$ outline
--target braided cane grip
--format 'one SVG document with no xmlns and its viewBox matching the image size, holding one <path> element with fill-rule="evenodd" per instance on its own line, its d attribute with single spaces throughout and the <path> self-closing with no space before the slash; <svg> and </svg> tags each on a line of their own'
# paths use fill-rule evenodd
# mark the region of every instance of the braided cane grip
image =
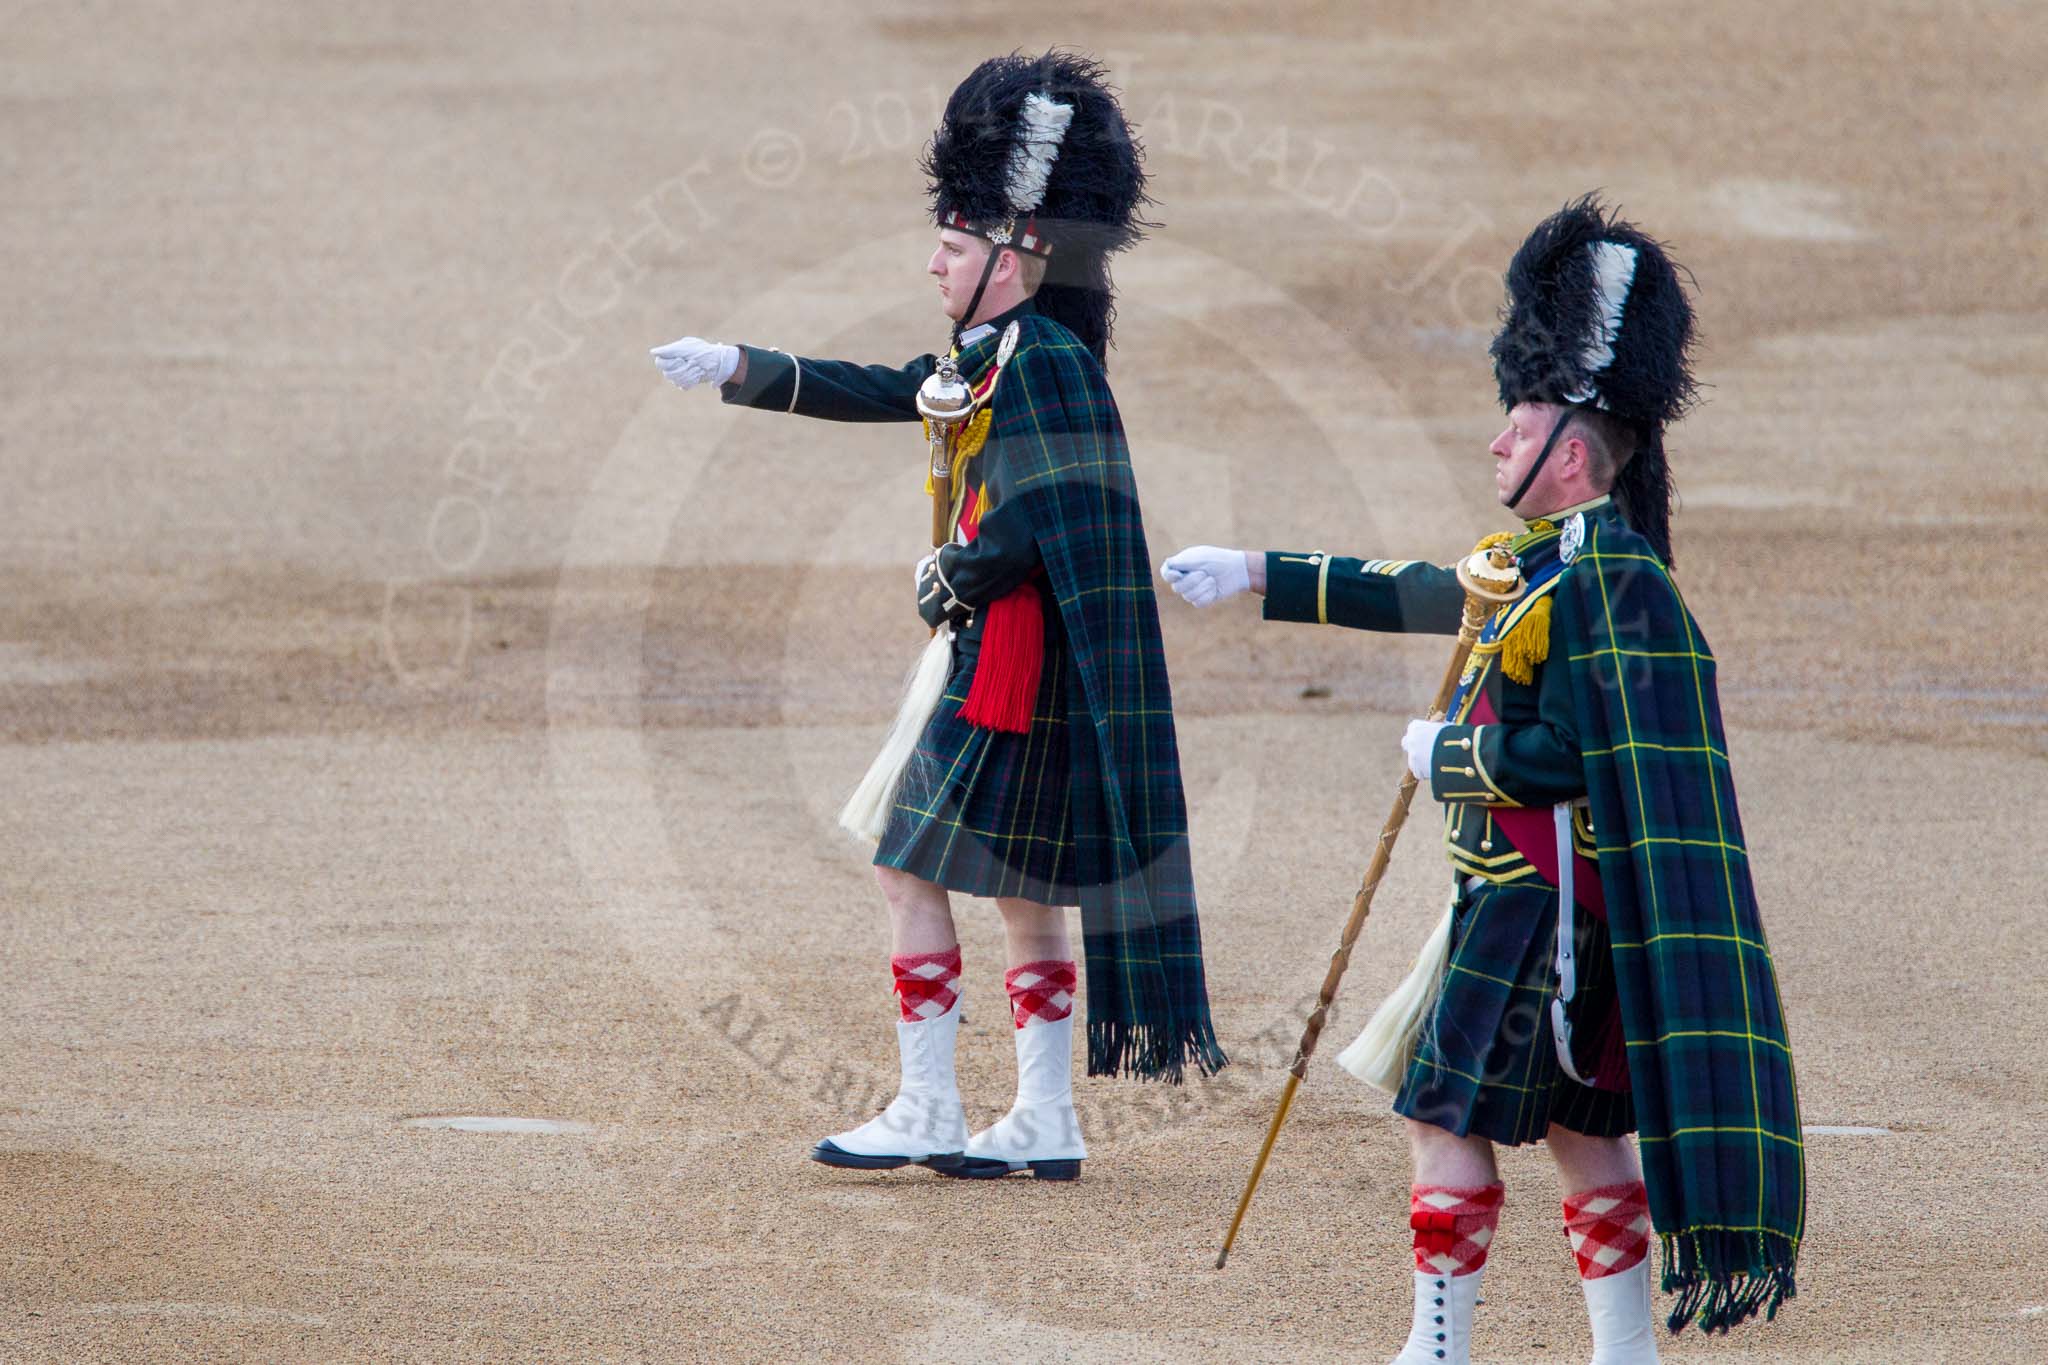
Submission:
<svg viewBox="0 0 2048 1365">
<path fill-rule="evenodd" d="M 1456 647 L 1427 715 L 1427 720 L 1443 720 L 1472 650 L 1489 617 L 1502 605 L 1517 600 L 1525 590 L 1518 559 L 1502 545 L 1469 556 L 1457 566 L 1457 576 L 1466 593 Z M 1392 809 L 1380 832 L 1338 947 L 1330 961 L 1315 1010 L 1308 1018 L 1290 1072 L 1298 1079 L 1305 1079 L 1306 1071 L 1376 892 L 1389 864 L 1392 848 L 1408 815 L 1419 781 L 1405 766 Z"/>
</svg>

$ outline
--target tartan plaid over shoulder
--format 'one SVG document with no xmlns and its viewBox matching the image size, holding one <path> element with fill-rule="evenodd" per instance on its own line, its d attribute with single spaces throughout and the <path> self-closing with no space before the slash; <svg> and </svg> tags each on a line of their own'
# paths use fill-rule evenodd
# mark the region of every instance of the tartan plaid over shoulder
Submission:
<svg viewBox="0 0 2048 1365">
<path fill-rule="evenodd" d="M 994 505 L 1019 504 L 1031 526 L 1069 643 L 1068 729 L 1071 742 L 1071 824 L 1086 957 L 1089 1074 L 1127 1074 L 1179 1083 L 1189 1062 L 1208 1075 L 1226 1064 L 1209 1015 L 1172 702 L 1142 521 L 1121 420 L 1098 362 L 1066 327 L 1029 311 L 1021 316 L 1018 345 L 1002 375 L 986 447 L 987 490 Z"/>
<path fill-rule="evenodd" d="M 1568 660 L 1611 933 L 1646 1184 L 1664 1255 L 1663 1289 L 1679 1294 L 1668 1324 L 1721 1331 L 1792 1296 L 1805 1210 L 1803 1141 L 1787 1030 L 1750 874 L 1718 702 L 1713 656 L 1665 567 L 1643 537 L 1617 518 L 1588 516 L 1585 545 L 1557 591 L 1551 665 Z"/>
</svg>

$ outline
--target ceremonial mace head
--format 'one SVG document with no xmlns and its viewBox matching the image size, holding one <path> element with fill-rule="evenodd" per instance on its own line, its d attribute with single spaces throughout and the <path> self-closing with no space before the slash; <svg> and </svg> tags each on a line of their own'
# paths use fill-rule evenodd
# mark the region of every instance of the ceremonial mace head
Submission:
<svg viewBox="0 0 2048 1365">
<path fill-rule="evenodd" d="M 1520 559 L 1502 542 L 1474 552 L 1456 565 L 1456 578 L 1466 594 L 1459 638 L 1468 646 L 1476 641 L 1488 618 L 1501 607 L 1519 600 L 1526 590 Z"/>
<path fill-rule="evenodd" d="M 954 360 L 948 357 L 940 360 L 936 369 L 920 386 L 916 399 L 917 410 L 930 425 L 934 476 L 943 477 L 950 474 L 950 436 L 969 416 L 974 400 L 973 391 L 960 375 Z"/>
<path fill-rule="evenodd" d="M 1497 544 L 1467 556 L 1456 565 L 1457 579 L 1468 594 L 1496 604 L 1516 601 L 1525 589 L 1519 557 L 1502 544 Z"/>
</svg>

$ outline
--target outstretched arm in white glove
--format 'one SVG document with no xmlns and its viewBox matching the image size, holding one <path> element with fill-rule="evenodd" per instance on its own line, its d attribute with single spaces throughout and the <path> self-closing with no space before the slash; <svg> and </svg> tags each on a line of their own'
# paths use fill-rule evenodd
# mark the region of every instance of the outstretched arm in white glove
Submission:
<svg viewBox="0 0 2048 1365">
<path fill-rule="evenodd" d="M 652 348 L 651 355 L 664 377 L 683 391 L 707 383 L 722 385 L 735 379 L 742 363 L 742 353 L 737 346 L 687 336 L 666 345 Z"/>
<path fill-rule="evenodd" d="M 1211 546 L 1191 546 L 1166 559 L 1161 569 L 1162 575 L 1176 593 L 1193 606 L 1205 607 L 1255 588 L 1263 592 L 1263 556 L 1255 552 Z"/>
</svg>

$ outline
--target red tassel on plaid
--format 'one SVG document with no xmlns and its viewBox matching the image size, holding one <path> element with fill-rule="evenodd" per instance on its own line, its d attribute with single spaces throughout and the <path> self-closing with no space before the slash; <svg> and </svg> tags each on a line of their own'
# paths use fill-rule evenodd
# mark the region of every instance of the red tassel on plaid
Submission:
<svg viewBox="0 0 2048 1365">
<path fill-rule="evenodd" d="M 1017 734 L 1030 732 L 1043 665 L 1044 637 L 1043 603 L 1035 583 L 1027 582 L 982 609 L 983 622 L 980 649 L 967 697 L 957 714 L 976 727 Z M 959 528 L 963 543 L 971 543 L 977 535 L 982 508 L 978 490 L 970 489 L 964 496 Z"/>
<path fill-rule="evenodd" d="M 1641 1181 L 1599 1187 L 1568 1196 L 1563 1202 L 1564 1224 L 1582 1279 L 1596 1279 L 1629 1270 L 1646 1258 L 1652 1229 L 1645 1185 Z"/>
<path fill-rule="evenodd" d="M 973 726 L 1022 735 L 1030 730 L 1042 671 L 1044 626 L 1040 593 L 1029 581 L 983 609 L 985 619 L 980 650 L 967 697 L 958 714 Z"/>
<path fill-rule="evenodd" d="M 958 945 L 944 952 L 891 956 L 891 967 L 903 1022 L 917 1022 L 942 1016 L 952 1009 L 958 998 L 958 985 L 963 963 Z"/>
<path fill-rule="evenodd" d="M 1016 1027 L 1021 1029 L 1034 1022 L 1050 1023 L 1067 1018 L 1071 1013 L 1078 980 L 1075 961 L 1042 960 L 1021 965 L 1006 971 L 1005 982 L 1011 1000 Z"/>
<path fill-rule="evenodd" d="M 1483 1266 L 1500 1217 L 1505 1186 L 1499 1182 L 1479 1187 L 1451 1187 L 1415 1184 L 1411 1192 L 1411 1227 L 1414 1231 L 1415 1269 L 1425 1273 L 1454 1276 L 1475 1273 Z"/>
</svg>

